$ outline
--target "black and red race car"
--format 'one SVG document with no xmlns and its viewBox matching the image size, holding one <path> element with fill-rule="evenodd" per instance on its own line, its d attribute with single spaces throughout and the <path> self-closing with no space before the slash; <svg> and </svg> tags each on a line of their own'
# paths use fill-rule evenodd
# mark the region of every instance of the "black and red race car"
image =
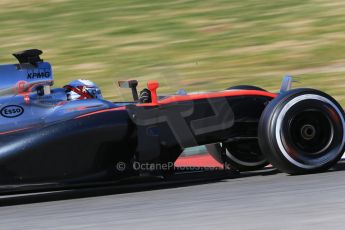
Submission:
<svg viewBox="0 0 345 230">
<path fill-rule="evenodd" d="M 28 50 L 14 54 L 19 64 L 0 65 L 0 186 L 14 186 L 42 184 L 56 184 L 63 185 L 89 183 L 100 181 L 113 181 L 120 177 L 142 173 L 149 165 L 150 170 L 171 172 L 170 168 L 185 148 L 202 145 L 206 145 L 213 156 L 221 162 L 239 170 L 250 170 L 262 168 L 269 163 L 281 171 L 292 174 L 312 173 L 327 170 L 340 159 L 344 151 L 345 126 L 343 109 L 331 96 L 317 90 L 304 88 L 291 89 L 291 77 L 285 77 L 279 93 L 268 92 L 258 87 L 245 85 L 232 87 L 216 92 L 190 93 L 180 90 L 175 95 L 157 96 L 158 82 L 149 80 L 147 87 L 138 95 L 137 88 L 138 82 L 134 80 L 118 82 L 120 86 L 132 89 L 134 102 L 112 102 L 104 100 L 98 87 L 90 81 L 78 80 L 71 83 L 62 88 L 52 88 L 53 76 L 51 65 L 40 58 L 42 52 L 38 50 Z"/>
</svg>

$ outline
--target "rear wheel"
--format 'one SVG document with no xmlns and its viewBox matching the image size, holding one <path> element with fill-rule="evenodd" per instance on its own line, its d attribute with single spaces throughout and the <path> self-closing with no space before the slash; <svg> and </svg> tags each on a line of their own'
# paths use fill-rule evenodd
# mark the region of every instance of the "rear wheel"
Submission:
<svg viewBox="0 0 345 230">
<path fill-rule="evenodd" d="M 219 162 L 223 163 L 228 168 L 240 171 L 249 171 L 258 170 L 263 168 L 268 165 L 266 160 L 260 150 L 257 140 L 237 140 L 239 141 L 234 141 L 209 145 L 206 146 L 211 155 Z"/>
<path fill-rule="evenodd" d="M 266 160 L 261 152 L 257 139 L 246 139 L 242 140 L 231 141 L 222 143 L 211 144 L 206 146 L 210 154 L 219 162 L 228 166 L 232 169 L 243 171 L 249 171 L 258 170 L 263 168 L 268 165 Z M 228 88 L 227 90 L 253 90 L 266 91 L 259 87 L 248 85 L 240 85 Z"/>
<path fill-rule="evenodd" d="M 311 89 L 295 89 L 283 94 L 272 100 L 263 112 L 259 126 L 259 140 L 260 146 L 266 158 L 271 163 L 277 168 L 282 171 L 291 174 L 301 174 L 318 172 L 327 170 L 337 162 L 341 157 L 344 151 L 345 138 L 344 133 L 345 124 L 344 119 L 344 113 L 340 105 L 330 96 L 322 92 Z"/>
<path fill-rule="evenodd" d="M 236 89 L 241 90 L 252 90 L 267 91 L 259 87 L 250 85 L 239 85 L 237 86 L 233 86 L 226 89 L 228 90 L 232 90 Z"/>
</svg>

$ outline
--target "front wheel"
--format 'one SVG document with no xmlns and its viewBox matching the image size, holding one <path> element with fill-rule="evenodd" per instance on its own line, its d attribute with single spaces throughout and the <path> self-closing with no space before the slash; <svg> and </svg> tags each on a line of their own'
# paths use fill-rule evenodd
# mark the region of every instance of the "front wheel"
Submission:
<svg viewBox="0 0 345 230">
<path fill-rule="evenodd" d="M 340 105 L 330 96 L 322 92 L 311 89 L 295 89 L 280 95 L 269 103 L 262 114 L 259 126 L 259 141 L 260 147 L 267 160 L 278 169 L 289 174 L 304 174 L 325 171 L 334 165 L 341 157 L 344 151 L 345 135 L 345 131 L 344 112 Z"/>
</svg>

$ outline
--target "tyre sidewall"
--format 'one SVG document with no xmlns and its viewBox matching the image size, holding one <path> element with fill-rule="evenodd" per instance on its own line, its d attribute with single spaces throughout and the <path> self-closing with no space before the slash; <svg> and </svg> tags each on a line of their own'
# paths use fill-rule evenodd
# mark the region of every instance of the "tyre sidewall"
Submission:
<svg viewBox="0 0 345 230">
<path fill-rule="evenodd" d="M 292 174 L 296 174 L 311 173 L 318 172 L 326 170 L 336 163 L 341 157 L 344 151 L 344 113 L 339 104 L 331 97 L 325 93 L 317 90 L 311 89 L 295 89 L 278 96 L 278 97 L 271 101 L 264 111 L 261 118 L 259 125 L 259 143 L 263 153 L 270 163 L 281 171 L 286 172 Z M 293 99 L 303 95 L 307 95 L 307 94 L 319 96 L 326 99 L 332 103 L 334 107 L 338 109 L 337 113 L 341 121 L 342 129 L 342 139 L 343 141 L 341 149 L 338 154 L 331 160 L 323 164 L 313 167 L 307 168 L 303 168 L 297 165 L 285 156 L 281 149 L 281 144 L 277 139 L 276 130 L 279 116 L 287 104 Z M 293 108 L 293 105 L 289 108 Z"/>
</svg>

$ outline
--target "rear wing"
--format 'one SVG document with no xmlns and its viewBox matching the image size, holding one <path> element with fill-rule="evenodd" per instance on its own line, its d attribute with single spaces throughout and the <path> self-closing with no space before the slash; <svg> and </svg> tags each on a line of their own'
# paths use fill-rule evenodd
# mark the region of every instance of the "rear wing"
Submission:
<svg viewBox="0 0 345 230">
<path fill-rule="evenodd" d="M 23 92 L 29 92 L 38 86 L 46 86 L 44 85 L 53 86 L 53 74 L 51 65 L 47 62 L 44 62 L 40 57 L 42 51 L 34 49 L 35 50 L 29 50 L 18 52 L 13 54 L 18 60 L 20 64 L 10 64 L 0 65 L 0 96 L 7 95 L 14 95 Z"/>
</svg>

